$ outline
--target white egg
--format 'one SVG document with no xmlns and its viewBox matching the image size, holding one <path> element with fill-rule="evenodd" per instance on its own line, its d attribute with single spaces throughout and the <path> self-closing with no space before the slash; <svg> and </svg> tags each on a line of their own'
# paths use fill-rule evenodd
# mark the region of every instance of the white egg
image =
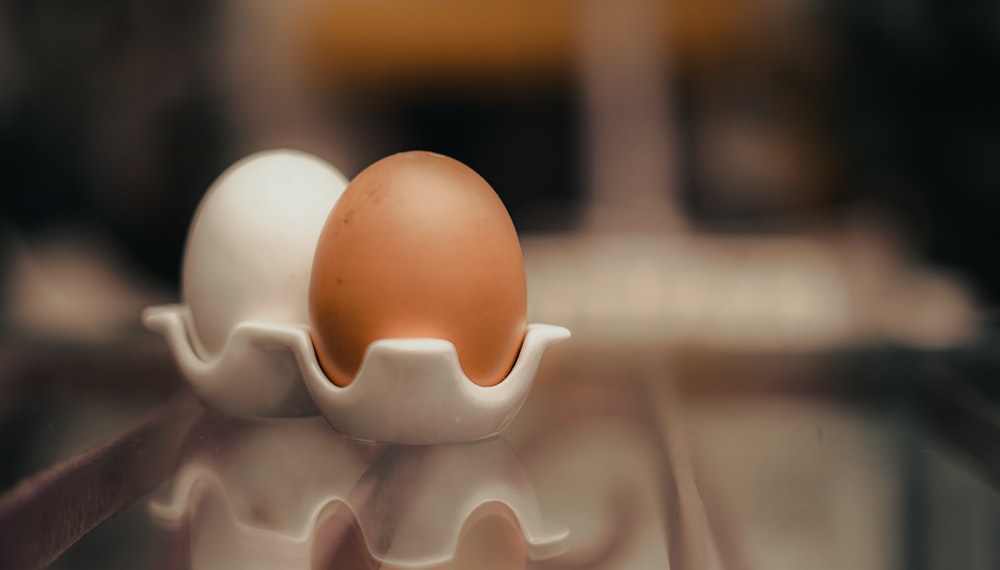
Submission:
<svg viewBox="0 0 1000 570">
<path fill-rule="evenodd" d="M 192 346 L 199 356 L 206 359 L 219 355 L 237 324 L 248 321 L 281 324 L 309 324 L 308 291 L 313 259 L 321 230 L 331 210 L 347 184 L 345 177 L 325 161 L 303 152 L 287 150 L 274 150 L 251 155 L 231 166 L 209 189 L 196 212 L 188 237 L 183 265 L 182 296 L 193 317 Z"/>
</svg>

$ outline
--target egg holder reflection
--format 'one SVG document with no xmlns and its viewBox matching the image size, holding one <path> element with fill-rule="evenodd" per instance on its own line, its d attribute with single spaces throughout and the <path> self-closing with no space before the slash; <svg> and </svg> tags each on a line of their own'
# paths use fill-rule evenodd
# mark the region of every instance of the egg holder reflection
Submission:
<svg viewBox="0 0 1000 570">
<path fill-rule="evenodd" d="M 385 446 L 374 460 L 366 459 L 361 443 L 310 428 L 304 419 L 267 425 L 262 436 L 249 437 L 235 461 L 227 461 L 214 452 L 195 457 L 181 468 L 172 485 L 148 506 L 155 520 L 175 530 L 194 533 L 189 538 L 191 568 L 226 567 L 253 568 L 314 568 L 317 541 L 329 539 L 322 528 L 329 517 L 344 514 L 358 528 L 367 553 L 374 559 L 393 568 L 439 567 L 452 561 L 460 547 L 461 534 L 485 516 L 503 516 L 517 528 L 529 560 L 546 560 L 565 552 L 568 530 L 543 519 L 530 477 L 505 441 L 498 439 L 480 443 L 437 446 Z M 274 446 L 284 447 L 283 461 L 274 462 Z M 341 531 L 334 539 L 351 539 Z M 255 521 L 253 513 L 266 513 Z M 300 445 L 288 447 L 291 439 Z"/>
<path fill-rule="evenodd" d="M 546 347 L 569 338 L 570 332 L 562 327 L 539 324 L 529 325 L 513 368 L 503 380 L 492 386 L 478 386 L 463 373 L 454 344 L 446 340 L 433 338 L 381 339 L 369 344 L 355 379 L 346 387 L 337 386 L 325 375 L 318 362 L 306 325 L 242 322 L 233 329 L 221 354 L 207 362 L 198 356 L 191 340 L 195 333 L 189 309 L 181 304 L 149 307 L 143 317 L 146 326 L 165 335 L 172 352 L 194 391 L 208 404 L 232 415 L 258 417 L 308 415 L 312 410 L 308 399 L 338 433 L 362 440 L 407 444 L 438 444 L 480 440 L 497 435 L 511 422 L 526 398 Z M 297 367 L 298 374 L 287 374 L 289 367 Z"/>
</svg>

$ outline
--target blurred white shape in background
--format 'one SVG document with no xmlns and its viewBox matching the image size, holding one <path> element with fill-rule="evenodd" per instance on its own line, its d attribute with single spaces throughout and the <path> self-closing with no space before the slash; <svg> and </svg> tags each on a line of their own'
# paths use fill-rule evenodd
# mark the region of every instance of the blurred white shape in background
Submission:
<svg viewBox="0 0 1000 570">
<path fill-rule="evenodd" d="M 876 233 L 857 242 L 811 238 L 668 236 L 637 234 L 613 234 L 596 236 L 532 238 L 523 242 L 529 287 L 529 320 L 558 323 L 573 330 L 576 341 L 624 346 L 691 345 L 734 351 L 777 350 L 782 351 L 825 350 L 852 343 L 880 340 L 927 348 L 955 345 L 972 336 L 977 324 L 971 296 L 957 279 L 900 261 L 901 255 L 888 249 L 884 259 L 864 259 L 858 250 L 871 252 L 881 247 Z"/>
<path fill-rule="evenodd" d="M 677 204 L 676 155 L 669 92 L 665 87 L 668 70 L 661 58 L 663 47 L 658 27 L 665 4 L 651 0 L 632 0 L 613 2 L 591 0 L 583 4 L 581 59 L 585 125 L 588 132 L 584 162 L 590 202 L 584 221 L 588 229 L 609 230 L 636 229 L 680 230 L 685 222 Z"/>
<path fill-rule="evenodd" d="M 141 309 L 151 303 L 164 302 L 170 295 L 142 279 L 115 256 L 110 245 L 95 238 L 93 232 L 56 236 L 29 244 L 11 238 L 11 257 L 1 307 L 9 326 L 19 334 L 40 338 L 91 343 L 111 342 L 138 328 Z"/>
</svg>

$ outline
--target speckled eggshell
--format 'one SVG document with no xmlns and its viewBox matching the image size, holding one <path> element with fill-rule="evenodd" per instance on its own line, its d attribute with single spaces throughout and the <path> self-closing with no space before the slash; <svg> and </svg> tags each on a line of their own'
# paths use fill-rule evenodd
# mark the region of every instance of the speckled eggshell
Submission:
<svg viewBox="0 0 1000 570">
<path fill-rule="evenodd" d="M 366 347 L 375 340 L 389 338 L 444 338 L 455 345 L 463 371 L 475 383 L 486 386 L 498 383 L 509 373 L 524 337 L 526 313 L 526 283 L 520 243 L 508 212 L 490 185 L 472 169 L 453 159 L 433 153 L 417 151 L 395 154 L 370 165 L 351 182 L 327 219 L 316 250 L 309 293 L 312 337 L 321 366 L 336 385 L 347 386 L 359 369 Z"/>
</svg>

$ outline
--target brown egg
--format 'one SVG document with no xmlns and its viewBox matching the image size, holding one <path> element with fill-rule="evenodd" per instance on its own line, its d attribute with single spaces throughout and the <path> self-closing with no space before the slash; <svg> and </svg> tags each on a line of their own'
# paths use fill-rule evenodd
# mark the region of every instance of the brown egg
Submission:
<svg viewBox="0 0 1000 570">
<path fill-rule="evenodd" d="M 453 159 L 429 152 L 406 152 L 387 157 L 366 168 L 349 185 L 330 214 L 320 237 L 312 271 L 309 294 L 312 335 L 319 361 L 327 375 L 339 386 L 348 385 L 356 374 L 367 346 L 375 340 L 390 338 L 443 338 L 455 344 L 463 372 L 478 385 L 496 385 L 511 369 L 524 336 L 526 313 L 526 281 L 518 235 L 504 206 L 489 184 L 470 168 Z"/>
</svg>

